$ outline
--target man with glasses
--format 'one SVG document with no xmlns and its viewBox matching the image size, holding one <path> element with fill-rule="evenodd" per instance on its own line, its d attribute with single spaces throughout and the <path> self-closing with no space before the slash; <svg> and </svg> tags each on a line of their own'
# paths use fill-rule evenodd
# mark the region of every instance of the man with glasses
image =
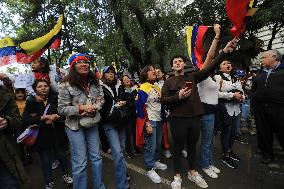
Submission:
<svg viewBox="0 0 284 189">
<path fill-rule="evenodd" d="M 255 121 L 257 130 L 258 146 L 262 153 L 262 163 L 267 164 L 271 163 L 275 157 L 273 151 L 273 135 L 275 134 L 283 150 L 284 148 L 284 129 L 283 125 L 284 121 L 284 87 L 283 83 L 284 75 L 284 63 L 280 61 L 282 56 L 279 51 L 275 50 L 268 50 L 262 54 L 261 60 L 260 60 L 262 68 L 257 73 L 253 80 L 251 99 L 252 108 L 254 113 Z"/>
</svg>

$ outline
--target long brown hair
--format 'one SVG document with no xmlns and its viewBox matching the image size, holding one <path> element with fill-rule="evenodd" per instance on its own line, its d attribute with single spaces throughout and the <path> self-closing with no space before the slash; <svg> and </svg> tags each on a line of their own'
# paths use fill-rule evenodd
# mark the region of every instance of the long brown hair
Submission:
<svg viewBox="0 0 284 189">
<path fill-rule="evenodd" d="M 87 76 L 88 77 L 81 77 L 77 72 L 75 69 L 75 67 L 72 67 L 68 75 L 63 78 L 62 82 L 70 82 L 68 83 L 72 86 L 75 86 L 79 88 L 80 90 L 84 91 L 84 89 L 82 85 L 82 83 L 86 82 L 90 82 L 90 84 L 94 84 L 98 86 L 99 84 L 99 80 L 94 73 L 90 70 Z"/>
</svg>

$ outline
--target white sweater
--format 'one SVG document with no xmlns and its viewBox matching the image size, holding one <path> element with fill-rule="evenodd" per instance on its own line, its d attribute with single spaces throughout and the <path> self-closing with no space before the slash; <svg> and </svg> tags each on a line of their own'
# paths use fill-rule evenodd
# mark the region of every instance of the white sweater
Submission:
<svg viewBox="0 0 284 189">
<path fill-rule="evenodd" d="M 242 86 L 239 80 L 234 83 L 231 80 L 231 76 L 228 74 L 224 73 L 224 76 L 230 81 L 223 80 L 223 83 L 221 89 L 218 93 L 218 97 L 221 98 L 231 100 L 229 99 L 233 99 L 234 92 L 228 92 L 231 91 L 233 89 L 237 89 L 243 92 Z M 232 116 L 236 116 L 240 114 L 241 113 L 240 104 L 242 103 L 236 102 L 227 102 L 229 103 L 225 103 L 225 106 L 229 115 Z M 219 75 L 216 75 L 215 77 L 220 87 L 220 82 L 222 79 L 223 78 Z"/>
<path fill-rule="evenodd" d="M 208 78 L 201 82 L 196 86 L 198 86 L 198 90 L 201 101 L 201 102 L 212 105 L 217 105 L 218 103 L 218 99 L 219 85 L 210 77 L 208 77 Z"/>
</svg>

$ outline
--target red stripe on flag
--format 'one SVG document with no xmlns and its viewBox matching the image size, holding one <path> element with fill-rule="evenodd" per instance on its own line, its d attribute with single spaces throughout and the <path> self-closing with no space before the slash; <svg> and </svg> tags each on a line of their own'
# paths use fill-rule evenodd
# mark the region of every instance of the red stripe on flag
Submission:
<svg viewBox="0 0 284 189">
<path fill-rule="evenodd" d="M 42 49 L 32 55 L 28 55 L 22 52 L 18 51 L 16 54 L 17 62 L 20 63 L 27 64 L 32 62 L 43 54 L 46 49 Z"/>
<path fill-rule="evenodd" d="M 3 66 L 17 62 L 16 61 L 16 59 L 15 55 L 9 55 L 11 56 L 6 56 L 0 57 L 0 67 Z"/>
<path fill-rule="evenodd" d="M 54 49 L 58 49 L 59 48 L 61 43 L 61 39 L 59 38 L 57 39 L 55 39 L 50 46 L 50 48 Z"/>
<path fill-rule="evenodd" d="M 203 64 L 202 59 L 202 58 L 204 54 L 203 38 L 208 28 L 208 26 L 199 26 L 197 35 L 196 40 L 196 44 L 194 50 L 194 54 L 196 58 L 196 64 L 199 69 L 201 68 Z"/>
<path fill-rule="evenodd" d="M 230 30 L 231 34 L 235 37 L 237 37 L 242 34 L 245 30 L 245 19 L 247 12 L 248 5 L 250 1 L 251 0 L 226 0 L 226 7 L 227 15 L 231 22 L 233 23 L 234 27 Z"/>
</svg>

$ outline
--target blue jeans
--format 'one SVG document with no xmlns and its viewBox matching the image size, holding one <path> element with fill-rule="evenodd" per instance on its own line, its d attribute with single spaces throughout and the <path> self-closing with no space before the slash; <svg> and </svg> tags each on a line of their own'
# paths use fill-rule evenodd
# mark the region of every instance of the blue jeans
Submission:
<svg viewBox="0 0 284 189">
<path fill-rule="evenodd" d="M 158 121 L 150 121 L 150 122 L 153 127 L 153 133 L 148 135 L 146 131 L 144 131 L 145 146 L 144 144 L 144 157 L 145 165 L 148 171 L 154 167 L 155 162 L 159 160 L 161 148 L 162 138 L 162 122 Z"/>
<path fill-rule="evenodd" d="M 233 149 L 232 148 L 234 144 L 235 139 L 237 135 L 238 131 L 240 127 L 241 116 L 241 112 L 239 115 L 235 116 L 231 116 L 232 122 L 233 123 L 229 126 L 223 129 L 221 133 L 221 141 L 223 152 L 224 153 L 226 153 Z"/>
<path fill-rule="evenodd" d="M 210 165 L 213 165 L 213 144 L 214 130 L 215 114 L 213 113 L 209 114 L 207 114 L 202 116 L 201 119 L 201 135 L 200 154 L 200 162 L 201 168 L 209 168 Z"/>
<path fill-rule="evenodd" d="M 92 166 L 93 179 L 93 183 L 94 189 L 105 189 L 102 179 L 102 159 L 100 155 L 99 144 L 100 142 L 98 130 L 98 125 L 90 128 L 81 128 L 78 130 L 74 131 L 66 127 L 67 136 L 68 136 L 70 144 L 71 158 L 72 165 L 73 183 L 73 189 L 87 189 L 87 155 L 89 158 L 90 162 Z"/>
<path fill-rule="evenodd" d="M 125 132 L 125 128 L 119 129 L 115 128 L 109 123 L 104 123 L 103 125 L 105 132 L 106 135 L 111 148 L 111 152 L 114 163 L 114 170 L 115 174 L 116 188 L 119 189 L 126 189 L 128 186 L 128 184 L 126 176 L 126 165 L 125 160 L 123 154 L 123 150 L 125 147 L 125 137 L 126 139 Z"/>
<path fill-rule="evenodd" d="M 0 161 L 0 188 L 3 189 L 20 189 L 20 187 L 16 178 L 16 177 L 13 176 L 8 170 L 1 160 Z M 3 153 L 2 151 L 1 153 Z"/>
<path fill-rule="evenodd" d="M 252 126 L 250 118 L 250 99 L 245 99 L 242 105 L 242 118 L 244 118 L 249 128 L 252 128 Z"/>
</svg>

